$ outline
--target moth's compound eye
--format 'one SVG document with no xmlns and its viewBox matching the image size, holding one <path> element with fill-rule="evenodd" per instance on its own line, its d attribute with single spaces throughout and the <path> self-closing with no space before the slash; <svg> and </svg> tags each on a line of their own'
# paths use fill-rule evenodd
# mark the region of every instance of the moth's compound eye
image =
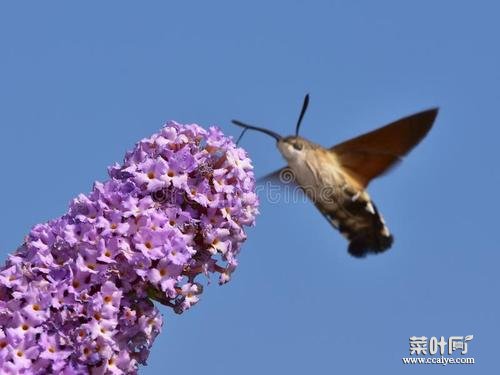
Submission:
<svg viewBox="0 0 500 375">
<path fill-rule="evenodd" d="M 293 143 L 293 145 L 294 149 L 298 150 L 302 150 L 303 146 L 301 143 Z"/>
<path fill-rule="evenodd" d="M 167 190 L 165 189 L 159 189 L 161 190 L 157 190 L 151 193 L 151 196 L 154 201 L 160 203 L 164 203 L 167 199 Z"/>
</svg>

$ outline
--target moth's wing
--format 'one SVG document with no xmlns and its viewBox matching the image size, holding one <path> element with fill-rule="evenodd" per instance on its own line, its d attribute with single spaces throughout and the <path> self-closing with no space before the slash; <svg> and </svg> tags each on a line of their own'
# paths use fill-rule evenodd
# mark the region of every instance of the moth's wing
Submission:
<svg viewBox="0 0 500 375">
<path fill-rule="evenodd" d="M 395 165 L 413 148 L 424 138 L 431 128 L 438 113 L 438 108 L 433 108 L 398 120 L 383 127 L 336 145 L 330 149 L 335 155 L 339 163 L 348 175 L 357 182 L 358 187 L 365 188 L 372 179 L 386 172 Z"/>
<path fill-rule="evenodd" d="M 292 170 L 287 166 L 280 169 L 270 173 L 258 179 L 256 183 L 263 184 L 269 183 L 278 184 L 296 184 L 295 176 Z"/>
</svg>

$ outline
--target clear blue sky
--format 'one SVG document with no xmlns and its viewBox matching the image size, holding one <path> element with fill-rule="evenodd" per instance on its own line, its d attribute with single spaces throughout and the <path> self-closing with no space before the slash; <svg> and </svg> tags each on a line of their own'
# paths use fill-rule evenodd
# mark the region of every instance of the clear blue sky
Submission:
<svg viewBox="0 0 500 375">
<path fill-rule="evenodd" d="M 262 195 L 261 214 L 245 245 L 233 281 L 225 286 L 209 285 L 197 306 L 180 317 L 165 309 L 165 326 L 142 374 L 271 374 L 450 373 L 491 374 L 498 370 L 500 245 L 494 237 L 498 230 L 500 63 L 500 6 L 493 1 L 471 2 L 441 1 L 329 1 L 175 2 L 71 2 L 3 2 L 0 6 L 0 157 L 2 161 L 0 192 L 2 203 L 0 250 L 3 258 L 16 247 L 33 224 L 63 215 L 72 196 L 89 191 L 94 180 L 105 179 L 107 165 L 120 160 L 135 141 L 156 131 L 167 118 L 204 125 L 219 124 L 228 134 L 239 134 L 230 123 L 232 117 L 266 126 L 284 134 L 292 133 L 304 93 L 311 92 L 311 103 L 301 134 L 326 146 L 428 107 L 442 107 L 434 128 L 421 145 L 392 174 L 374 182 L 369 190 L 396 238 L 394 248 L 382 255 L 357 261 L 346 254 L 346 241 L 327 224 L 310 203 L 269 204 Z M 442 336 L 475 334 L 468 353 L 476 358 L 476 366 L 402 366 L 401 357 L 408 356 L 408 338 L 413 335 Z M 249 132 L 242 143 L 253 159 L 259 176 L 283 165 L 272 138 Z"/>
</svg>

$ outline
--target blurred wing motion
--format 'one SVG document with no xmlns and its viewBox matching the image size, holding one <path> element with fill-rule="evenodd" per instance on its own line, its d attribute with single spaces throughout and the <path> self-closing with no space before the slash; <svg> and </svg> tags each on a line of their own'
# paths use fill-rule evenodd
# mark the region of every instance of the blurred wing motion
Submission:
<svg viewBox="0 0 500 375">
<path fill-rule="evenodd" d="M 291 168 L 285 165 L 285 167 L 270 173 L 258 179 L 256 183 L 263 184 L 269 183 L 274 184 L 291 184 L 296 185 L 296 181 L 295 176 Z"/>
<path fill-rule="evenodd" d="M 340 166 L 354 181 L 359 189 L 364 189 L 372 179 L 386 172 L 398 162 L 405 155 L 421 141 L 430 130 L 439 110 L 435 108 L 403 118 L 385 126 L 334 146 L 330 149 L 335 155 Z"/>
</svg>

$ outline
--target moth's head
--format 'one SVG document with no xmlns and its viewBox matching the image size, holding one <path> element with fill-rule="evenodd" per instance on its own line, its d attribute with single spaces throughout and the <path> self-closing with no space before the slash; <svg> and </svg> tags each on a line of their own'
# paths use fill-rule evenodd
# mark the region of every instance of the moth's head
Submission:
<svg viewBox="0 0 500 375">
<path fill-rule="evenodd" d="M 266 134 L 274 138 L 277 142 L 277 146 L 282 155 L 288 160 L 292 160 L 296 159 L 302 155 L 310 148 L 312 144 L 298 135 L 301 123 L 308 106 L 309 100 L 309 95 L 307 94 L 304 99 L 303 105 L 296 125 L 295 134 L 296 135 L 284 137 L 273 131 L 263 128 L 243 123 L 234 119 L 232 124 L 245 128 L 244 132 L 249 129 L 258 131 Z"/>
<path fill-rule="evenodd" d="M 285 159 L 290 160 L 294 160 L 303 156 L 311 147 L 311 143 L 305 139 L 299 136 L 290 136 L 281 138 L 277 143 L 277 147 Z"/>
</svg>

